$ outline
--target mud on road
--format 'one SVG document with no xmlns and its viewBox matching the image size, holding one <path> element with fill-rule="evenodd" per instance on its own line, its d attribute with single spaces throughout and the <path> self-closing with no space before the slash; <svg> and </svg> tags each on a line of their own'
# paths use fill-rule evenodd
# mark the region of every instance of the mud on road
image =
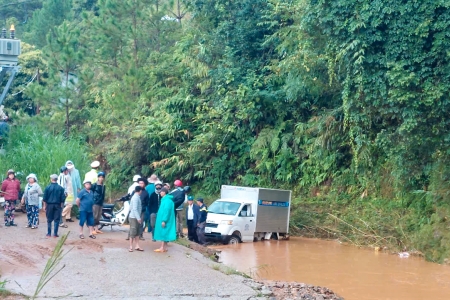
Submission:
<svg viewBox="0 0 450 300">
<path fill-rule="evenodd" d="M 258 293 L 235 276 L 228 276 L 211 268 L 212 262 L 197 252 L 170 242 L 168 253 L 156 253 L 152 251 L 160 245 L 151 241 L 149 234 L 145 233 L 147 240 L 140 242 L 144 252 L 128 252 L 127 228 L 115 226 L 112 231 L 108 228 L 94 240 L 87 237 L 83 240 L 78 237 L 78 223 L 68 223 L 69 229 L 60 228 L 60 235 L 70 231 L 70 235 L 64 247 L 65 251 L 71 250 L 60 263 L 66 267 L 49 282 L 40 295 L 43 299 L 56 297 L 86 299 L 98 298 L 113 299 L 215 299 L 219 298 L 238 299 L 250 299 Z M 7 289 L 13 292 L 29 295 L 33 294 L 46 263 L 57 242 L 57 238 L 45 238 L 46 230 L 45 216 L 41 213 L 39 229 L 25 228 L 26 218 L 25 214 L 17 213 L 16 218 L 17 227 L 6 227 L 2 225 L 0 229 L 0 271 L 3 279 L 8 279 Z"/>
<path fill-rule="evenodd" d="M 97 235 L 95 240 L 88 238 L 87 229 L 83 240 L 78 237 L 79 230 L 78 223 L 68 223 L 68 229 L 60 228 L 59 235 L 70 232 L 63 251 L 69 251 L 60 264 L 65 268 L 47 284 L 39 295 L 40 299 L 65 298 L 90 299 L 94 298 L 115 299 L 236 299 L 338 299 L 341 298 L 318 293 L 316 287 L 303 285 L 259 282 L 237 275 L 219 271 L 218 265 L 197 251 L 197 245 L 191 245 L 192 249 L 173 243 L 169 243 L 169 251 L 165 253 L 157 253 L 152 251 L 160 246 L 158 242 L 152 242 L 149 233 L 144 234 L 146 240 L 139 243 L 144 252 L 128 252 L 129 243 L 125 240 L 128 232 L 127 227 L 104 228 L 104 234 Z M 17 227 L 6 227 L 0 224 L 0 268 L 1 280 L 8 280 L 6 288 L 12 292 L 25 295 L 33 295 L 43 270 L 59 239 L 45 237 L 46 231 L 45 215 L 41 213 L 40 218 L 41 223 L 38 229 L 25 228 L 26 222 L 26 215 L 19 213 L 16 216 Z M 211 256 L 212 249 L 203 250 L 206 256 Z M 17 295 L 17 299 L 24 298 Z"/>
</svg>

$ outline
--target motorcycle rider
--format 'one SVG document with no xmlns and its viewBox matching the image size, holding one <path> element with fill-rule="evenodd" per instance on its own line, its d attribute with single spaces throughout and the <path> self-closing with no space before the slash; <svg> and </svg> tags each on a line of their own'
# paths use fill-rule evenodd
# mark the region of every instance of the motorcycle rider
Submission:
<svg viewBox="0 0 450 300">
<path fill-rule="evenodd" d="M 94 200 L 93 210 L 94 216 L 94 229 L 93 234 L 101 234 L 103 233 L 99 228 L 100 221 L 102 213 L 102 209 L 105 197 L 106 189 L 104 181 L 106 176 L 105 172 L 100 171 L 102 172 L 98 172 L 97 177 L 97 181 L 96 183 L 92 185 L 92 189 Z"/>
<path fill-rule="evenodd" d="M 129 187 L 128 191 L 128 195 L 130 195 L 130 196 L 134 193 L 135 189 L 135 187 L 139 185 L 137 181 L 142 177 L 139 175 L 134 175 L 133 178 L 133 182 L 131 186 Z"/>
</svg>

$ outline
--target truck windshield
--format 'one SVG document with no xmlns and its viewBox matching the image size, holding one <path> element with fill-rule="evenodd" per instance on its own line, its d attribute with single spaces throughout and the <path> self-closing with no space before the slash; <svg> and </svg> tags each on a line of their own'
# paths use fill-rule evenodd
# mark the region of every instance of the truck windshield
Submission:
<svg viewBox="0 0 450 300">
<path fill-rule="evenodd" d="M 236 214 L 238 210 L 241 205 L 240 203 L 221 201 L 216 201 L 212 203 L 208 209 L 209 214 L 210 213 L 220 214 L 231 215 L 236 215 Z"/>
</svg>

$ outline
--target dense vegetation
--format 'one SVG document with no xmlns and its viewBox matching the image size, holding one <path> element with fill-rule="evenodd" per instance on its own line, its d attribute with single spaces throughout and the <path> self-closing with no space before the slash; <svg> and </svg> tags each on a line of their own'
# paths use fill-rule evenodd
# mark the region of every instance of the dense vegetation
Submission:
<svg viewBox="0 0 450 300">
<path fill-rule="evenodd" d="M 23 72 L 14 89 L 20 91 L 29 78 L 39 70 L 39 77 L 24 92 L 8 98 L 5 104 L 15 115 L 16 124 L 30 118 L 38 119 L 54 131 L 84 137 L 92 155 L 103 160 L 109 172 L 109 183 L 118 188 L 135 172 L 146 174 L 157 172 L 169 180 L 178 177 L 210 193 L 217 192 L 222 183 L 294 189 L 295 195 L 292 228 L 301 233 L 339 237 L 352 243 L 422 250 L 428 259 L 441 262 L 450 257 L 449 213 L 450 103 L 450 2 L 442 0 L 381 1 L 357 0 L 214 0 L 44 0 L 34 2 L 34 11 L 26 23 L 17 26 L 19 35 L 27 44 L 21 60 Z M 20 19 L 23 14 L 17 7 L 7 15 L 7 25 Z"/>
</svg>

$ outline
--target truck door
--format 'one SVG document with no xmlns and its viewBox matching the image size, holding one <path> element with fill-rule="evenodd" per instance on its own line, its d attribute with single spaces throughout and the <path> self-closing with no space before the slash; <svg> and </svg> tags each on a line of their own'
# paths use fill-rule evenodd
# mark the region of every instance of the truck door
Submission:
<svg viewBox="0 0 450 300">
<path fill-rule="evenodd" d="M 241 228 L 242 242 L 253 242 L 255 229 L 256 227 L 255 221 L 256 219 L 252 211 L 252 207 L 251 204 L 244 204 L 241 209 L 239 213 L 237 218 Z"/>
</svg>

